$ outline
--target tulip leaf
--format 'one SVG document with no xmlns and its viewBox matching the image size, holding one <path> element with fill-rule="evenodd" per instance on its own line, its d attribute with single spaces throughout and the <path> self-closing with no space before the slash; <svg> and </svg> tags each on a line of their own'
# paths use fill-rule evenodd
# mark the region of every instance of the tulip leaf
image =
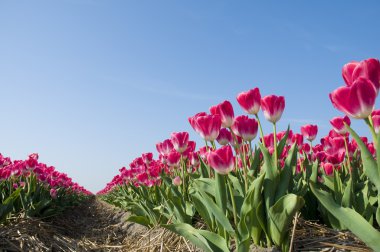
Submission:
<svg viewBox="0 0 380 252">
<path fill-rule="evenodd" d="M 208 193 L 210 195 L 215 196 L 216 191 L 215 186 L 215 181 L 214 179 L 206 178 L 201 178 L 194 180 L 194 182 L 193 182 L 195 186 L 199 190 L 201 190 Z"/>
<path fill-rule="evenodd" d="M 192 201 L 197 211 L 202 218 L 205 222 L 207 226 L 208 226 L 210 230 L 214 230 L 214 220 L 212 212 L 212 210 L 204 204 L 203 199 L 199 193 L 197 192 L 191 195 Z"/>
<path fill-rule="evenodd" d="M 201 174 L 203 178 L 208 178 L 210 177 L 209 172 L 210 168 L 208 167 L 200 156 L 199 154 L 198 156 L 200 163 L 200 168 Z"/>
<path fill-rule="evenodd" d="M 147 227 L 151 227 L 152 225 L 152 224 L 149 219 L 150 218 L 148 218 L 144 216 L 137 216 L 133 215 L 129 217 L 126 221 L 133 222 Z"/>
<path fill-rule="evenodd" d="M 243 189 L 243 187 L 238 178 L 237 178 L 233 175 L 231 173 L 228 175 L 228 179 L 230 179 L 230 181 L 231 181 L 234 188 L 239 194 L 240 196 L 244 196 Z"/>
<path fill-rule="evenodd" d="M 290 126 L 289 124 L 285 134 L 279 143 L 277 147 L 278 152 L 277 152 L 280 156 L 281 154 L 282 153 L 288 139 L 289 132 L 290 128 Z"/>
<path fill-rule="evenodd" d="M 204 230 L 199 230 L 195 228 L 188 224 L 182 223 L 177 223 L 179 224 L 161 225 L 165 228 L 179 235 L 184 237 L 196 246 L 204 251 L 209 252 L 228 252 L 230 251 L 226 244 L 226 240 L 222 237 L 214 233 Z"/>
<path fill-rule="evenodd" d="M 264 157 L 264 163 L 263 167 L 266 175 L 265 174 L 264 185 L 264 193 L 265 207 L 268 209 L 272 206 L 275 201 L 274 195 L 275 195 L 277 184 L 278 186 L 278 174 L 277 167 L 274 166 L 272 158 L 271 158 L 268 150 L 261 144 L 259 144 L 259 145 Z"/>
<path fill-rule="evenodd" d="M 269 228 L 272 240 L 277 246 L 281 245 L 285 237 L 288 233 L 290 224 L 291 224 L 294 217 L 297 212 L 301 209 L 304 204 L 304 199 L 300 196 L 293 194 L 287 194 L 279 199 L 269 210 L 269 215 L 270 219 L 269 224 Z"/>
<path fill-rule="evenodd" d="M 366 175 L 369 179 L 376 187 L 378 191 L 379 193 L 380 191 L 380 176 L 378 168 L 378 165 L 374 159 L 372 155 L 365 144 L 364 143 L 359 136 L 350 126 L 346 125 L 346 127 L 358 145 L 361 151 L 361 157 L 363 164 L 363 170 Z"/>
<path fill-rule="evenodd" d="M 290 187 L 289 186 L 290 183 L 292 178 L 292 174 L 293 168 L 296 164 L 296 160 L 297 154 L 296 144 L 293 144 L 293 145 L 289 151 L 288 155 L 285 161 L 285 165 L 283 169 L 281 170 L 279 184 L 276 193 L 275 201 L 276 201 L 284 195 L 286 194 Z"/>
<path fill-rule="evenodd" d="M 380 242 L 379 244 L 380 236 L 380 232 L 378 231 L 370 224 L 358 213 L 352 209 L 341 206 L 335 202 L 331 194 L 318 188 L 315 184 L 311 182 L 310 185 L 311 190 L 325 208 L 346 227 L 360 239 L 368 246 L 375 251 L 380 251 Z"/>
<path fill-rule="evenodd" d="M 223 210 L 223 209 L 218 206 L 212 199 L 212 198 L 205 193 L 201 191 L 200 190 L 201 197 L 202 195 L 202 200 L 207 208 L 211 210 L 215 218 L 218 222 L 223 228 L 223 229 L 232 234 L 235 232 L 230 222 L 226 216 L 226 214 Z"/>
</svg>

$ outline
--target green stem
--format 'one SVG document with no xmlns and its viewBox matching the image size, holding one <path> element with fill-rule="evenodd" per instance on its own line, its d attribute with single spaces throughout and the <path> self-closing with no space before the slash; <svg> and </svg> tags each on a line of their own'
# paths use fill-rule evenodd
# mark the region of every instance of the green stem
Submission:
<svg viewBox="0 0 380 252">
<path fill-rule="evenodd" d="M 278 167 L 278 160 L 277 145 L 277 138 L 276 133 L 277 135 L 276 128 L 276 123 L 273 123 L 273 130 L 274 146 L 274 164 L 277 169 Z"/>
<path fill-rule="evenodd" d="M 345 136 L 344 139 L 344 140 L 346 152 L 347 166 L 348 171 L 351 177 L 351 166 L 348 147 L 347 141 Z"/>
<path fill-rule="evenodd" d="M 187 172 L 186 165 L 183 159 L 183 157 L 181 154 L 180 161 L 182 168 L 182 172 L 183 188 L 183 192 L 185 201 L 189 200 L 188 199 L 187 195 L 186 178 Z"/>
<path fill-rule="evenodd" d="M 237 227 L 237 213 L 235 200 L 232 187 L 231 182 L 229 178 L 227 178 L 228 185 L 231 199 L 233 208 L 233 214 L 235 227 Z"/>
<path fill-rule="evenodd" d="M 243 167 L 244 178 L 245 186 L 245 193 L 247 193 L 248 189 L 248 176 L 247 171 L 248 167 L 247 169 L 246 155 L 245 151 L 244 142 L 243 143 L 243 149 L 242 147 L 243 151 L 242 150 L 243 154 L 243 161 L 242 159 Z"/>
<path fill-rule="evenodd" d="M 377 135 L 373 127 L 372 119 L 371 115 L 369 116 L 367 117 L 369 118 L 364 119 L 370 130 L 373 138 L 374 145 L 377 146 Z"/>
<path fill-rule="evenodd" d="M 258 115 L 256 113 L 255 116 L 258 123 L 260 132 L 260 137 L 262 141 L 262 144 L 265 146 L 263 147 L 267 147 L 265 145 L 264 139 L 264 136 L 262 127 L 261 122 Z"/>
</svg>

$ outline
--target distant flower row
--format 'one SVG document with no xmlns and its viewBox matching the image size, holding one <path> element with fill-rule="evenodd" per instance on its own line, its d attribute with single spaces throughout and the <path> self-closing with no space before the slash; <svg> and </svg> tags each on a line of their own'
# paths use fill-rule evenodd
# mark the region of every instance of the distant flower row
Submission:
<svg viewBox="0 0 380 252">
<path fill-rule="evenodd" d="M 40 216 L 47 217 L 55 214 L 63 210 L 67 207 L 77 204 L 83 199 L 92 194 L 83 187 L 74 182 L 64 173 L 56 171 L 54 167 L 38 162 L 38 154 L 32 154 L 25 160 L 18 160 L 12 161 L 9 157 L 5 157 L 0 153 L 0 209 L 0 223 L 6 221 L 10 217 L 14 215 L 22 214 L 26 216 Z"/>
</svg>

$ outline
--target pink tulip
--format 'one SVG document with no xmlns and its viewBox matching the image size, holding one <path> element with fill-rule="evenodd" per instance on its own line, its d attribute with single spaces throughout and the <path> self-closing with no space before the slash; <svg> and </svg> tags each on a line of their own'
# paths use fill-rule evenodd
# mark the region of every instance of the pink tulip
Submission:
<svg viewBox="0 0 380 252">
<path fill-rule="evenodd" d="M 378 93 L 380 86 L 380 63 L 378 59 L 370 58 L 371 59 L 364 60 L 360 62 L 353 62 L 346 64 L 343 68 L 342 74 L 345 81 L 348 86 L 351 86 L 358 78 L 362 77 L 367 79 L 371 81 L 373 85 L 374 85 L 377 92 Z"/>
<path fill-rule="evenodd" d="M 171 139 L 174 149 L 178 151 L 179 153 L 183 153 L 186 150 L 189 139 L 189 135 L 188 132 L 173 132 L 171 135 Z"/>
<path fill-rule="evenodd" d="M 341 87 L 333 91 L 329 96 L 332 103 L 334 107 L 351 117 L 358 119 L 362 119 L 366 118 L 370 115 L 373 110 L 376 98 L 377 92 L 372 82 L 367 79 L 360 77 L 349 87 Z"/>
<path fill-rule="evenodd" d="M 372 115 L 372 120 L 374 129 L 377 135 L 379 133 L 380 129 L 380 115 L 374 115 L 373 117 Z"/>
<path fill-rule="evenodd" d="M 353 61 L 344 65 L 342 69 L 342 76 L 347 86 L 351 86 L 353 84 L 354 80 L 352 77 L 354 71 L 357 66 L 358 66 L 359 62 L 355 61 Z"/>
<path fill-rule="evenodd" d="M 207 158 L 208 162 L 210 165 L 217 173 L 222 174 L 227 174 L 234 169 L 235 158 L 234 157 L 231 146 L 227 145 L 220 148 L 214 151 L 210 152 Z"/>
<path fill-rule="evenodd" d="M 312 125 L 308 124 L 310 125 L 305 125 L 301 127 L 301 132 L 304 138 L 305 138 L 309 141 L 313 141 L 316 138 L 318 130 L 318 126 L 316 125 Z"/>
<path fill-rule="evenodd" d="M 283 96 L 268 95 L 261 99 L 261 105 L 264 115 L 265 118 L 269 121 L 273 123 L 275 123 L 280 120 L 281 117 L 285 107 L 285 100 Z"/>
<path fill-rule="evenodd" d="M 52 199 L 56 199 L 57 197 L 57 193 L 56 189 L 52 188 L 51 190 L 50 188 L 50 195 Z"/>
<path fill-rule="evenodd" d="M 167 159 L 166 160 L 168 165 L 174 167 L 174 166 L 178 166 L 180 161 L 181 154 L 175 150 L 173 150 L 167 155 Z"/>
<path fill-rule="evenodd" d="M 142 158 L 144 162 L 144 163 L 148 165 L 153 159 L 153 153 L 146 153 L 142 154 Z"/>
<path fill-rule="evenodd" d="M 248 116 L 242 115 L 237 117 L 236 117 L 233 126 L 232 124 L 232 129 L 235 134 L 243 138 L 244 141 L 251 141 L 256 137 L 258 129 L 258 124 L 256 120 L 248 118 Z"/>
<path fill-rule="evenodd" d="M 249 114 L 257 115 L 260 109 L 261 100 L 261 96 L 260 92 L 258 88 L 255 88 L 245 92 L 241 92 L 237 97 L 237 100 L 239 104 L 244 111 Z"/>
<path fill-rule="evenodd" d="M 174 148 L 172 143 L 170 139 L 167 139 L 162 142 L 160 142 L 156 144 L 156 148 L 159 153 L 164 156 L 169 154 L 173 148 Z"/>
<path fill-rule="evenodd" d="M 321 164 L 327 176 L 328 175 L 332 175 L 334 170 L 334 166 L 330 163 L 325 163 Z"/>
<path fill-rule="evenodd" d="M 213 115 L 220 115 L 222 124 L 222 126 L 227 128 L 232 126 L 232 125 L 234 121 L 234 111 L 232 105 L 229 101 L 225 101 L 215 106 L 212 106 L 210 109 L 210 113 Z"/>
<path fill-rule="evenodd" d="M 346 123 L 349 127 L 351 124 L 351 122 L 348 116 L 343 116 L 345 117 L 335 117 L 330 120 L 330 123 L 333 127 L 334 131 L 338 133 L 339 134 L 343 135 L 347 133 L 347 131 L 345 125 Z"/>
<path fill-rule="evenodd" d="M 195 118 L 195 124 L 201 137 L 207 141 L 214 141 L 217 137 L 221 128 L 221 119 L 219 115 L 207 115 L 205 116 L 199 116 Z"/>
<path fill-rule="evenodd" d="M 180 186 L 182 183 L 182 181 L 180 177 L 178 176 L 176 176 L 172 181 L 172 183 L 176 186 Z"/>
<path fill-rule="evenodd" d="M 219 144 L 224 146 L 225 145 L 226 145 L 233 141 L 232 135 L 230 131 L 228 129 L 224 128 L 223 127 L 220 131 L 218 136 L 217 139 L 216 139 Z"/>
<path fill-rule="evenodd" d="M 294 134 L 293 135 L 291 141 L 292 144 L 296 143 L 299 147 L 300 146 L 303 144 L 304 138 L 303 140 L 303 135 L 301 134 L 296 133 Z"/>
<path fill-rule="evenodd" d="M 196 123 L 196 118 L 202 116 L 207 116 L 207 113 L 204 112 L 200 112 L 193 116 L 188 118 L 188 120 L 193 129 L 199 134 L 200 131 Z"/>
</svg>

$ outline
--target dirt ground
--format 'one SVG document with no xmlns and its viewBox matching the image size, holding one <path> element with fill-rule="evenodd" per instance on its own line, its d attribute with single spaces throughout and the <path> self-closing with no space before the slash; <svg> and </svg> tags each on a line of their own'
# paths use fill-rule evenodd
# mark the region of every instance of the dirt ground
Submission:
<svg viewBox="0 0 380 252">
<path fill-rule="evenodd" d="M 133 238 L 140 239 L 143 234 L 148 232 L 148 229 L 140 225 L 126 222 L 127 213 L 95 198 L 93 198 L 80 206 L 67 210 L 61 215 L 48 220 L 32 219 L 17 219 L 13 220 L 6 226 L 0 226 L 0 248 L 4 251 L 131 251 L 128 241 L 133 240 Z"/>
</svg>

